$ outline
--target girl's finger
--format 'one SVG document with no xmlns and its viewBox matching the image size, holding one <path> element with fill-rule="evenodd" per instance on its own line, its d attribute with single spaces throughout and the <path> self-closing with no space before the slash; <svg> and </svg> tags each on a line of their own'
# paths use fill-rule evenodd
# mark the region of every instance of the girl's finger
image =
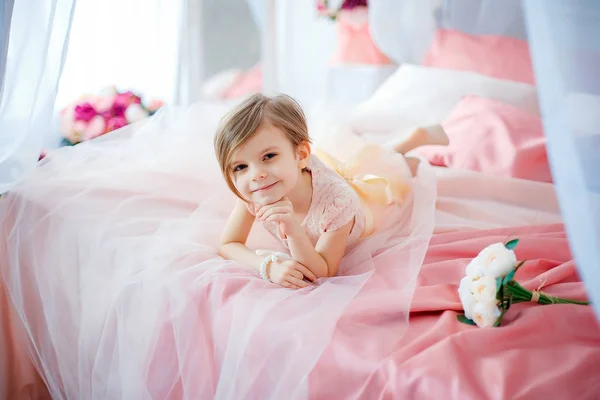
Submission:
<svg viewBox="0 0 600 400">
<path fill-rule="evenodd" d="M 295 289 L 296 290 L 301 288 L 291 283 L 287 281 L 284 281 L 281 285 L 282 287 L 291 289 Z"/>
<path fill-rule="evenodd" d="M 295 267 L 295 269 L 302 273 L 304 277 L 308 278 L 310 281 L 314 282 L 317 278 L 315 274 L 303 265 L 301 264 L 296 264 Z"/>
<path fill-rule="evenodd" d="M 261 214 L 257 214 L 257 217 L 262 220 L 266 219 L 270 216 L 276 214 L 287 214 L 288 212 L 287 208 L 285 207 L 274 207 L 267 210 Z"/>
<path fill-rule="evenodd" d="M 305 279 L 304 278 L 304 276 L 299 270 L 293 269 L 289 270 L 289 272 L 292 276 L 293 276 L 301 280 Z"/>
<path fill-rule="evenodd" d="M 299 279 L 293 276 L 289 276 L 288 278 L 287 276 L 287 281 L 293 285 L 303 288 L 305 288 L 311 286 L 310 283 L 307 282 L 301 279 Z"/>
</svg>

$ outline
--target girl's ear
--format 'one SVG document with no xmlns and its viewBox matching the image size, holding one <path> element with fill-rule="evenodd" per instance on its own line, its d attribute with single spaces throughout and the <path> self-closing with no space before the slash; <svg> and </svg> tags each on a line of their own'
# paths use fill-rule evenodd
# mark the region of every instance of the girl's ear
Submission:
<svg viewBox="0 0 600 400">
<path fill-rule="evenodd" d="M 309 142 L 305 141 L 303 142 L 302 142 L 297 146 L 296 153 L 298 160 L 298 164 L 300 169 L 303 169 L 307 167 L 309 163 L 311 151 L 311 147 Z"/>
</svg>

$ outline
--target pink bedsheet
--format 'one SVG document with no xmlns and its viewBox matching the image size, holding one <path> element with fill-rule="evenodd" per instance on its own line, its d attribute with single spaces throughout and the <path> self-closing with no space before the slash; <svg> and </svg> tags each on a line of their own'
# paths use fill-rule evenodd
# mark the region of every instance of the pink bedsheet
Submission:
<svg viewBox="0 0 600 400">
<path fill-rule="evenodd" d="M 426 146 L 415 151 L 427 158 L 432 164 L 458 169 L 477 171 L 494 176 L 509 177 L 545 182 L 552 182 L 552 177 L 547 157 L 546 142 L 540 117 L 508 104 L 496 100 L 475 96 L 466 96 L 456 106 L 446 120 L 442 124 L 450 139 L 449 146 Z"/>
<path fill-rule="evenodd" d="M 537 288 L 540 278 L 547 278 L 548 292 L 566 297 L 585 298 L 584 289 L 576 274 L 562 226 L 553 222 L 561 220 L 551 184 L 486 176 L 479 173 L 438 168 L 438 197 L 435 232 L 420 275 L 412 306 L 411 326 L 407 335 L 401 338 L 394 328 L 400 320 L 395 305 L 358 296 L 344 312 L 344 316 L 336 328 L 335 338 L 318 362 L 309 379 L 310 399 L 345 398 L 344 394 L 363 390 L 364 398 L 506 398 L 533 397 L 549 393 L 581 395 L 577 398 L 592 398 L 600 389 L 593 379 L 600 371 L 600 330 L 590 308 L 578 306 L 546 306 L 516 305 L 505 318 L 505 326 L 497 329 L 485 330 L 456 323 L 455 315 L 460 308 L 456 287 L 467 262 L 489 243 L 505 240 L 508 235 L 521 237 L 517 257 L 531 260 L 516 277 L 530 288 Z M 0 341 L 3 350 L 1 355 L 0 399 L 36 399 L 48 394 L 19 343 L 18 322 L 3 300 Z M 386 284 L 376 277 L 368 285 Z M 562 363 L 551 362 L 555 354 Z M 397 302 L 411 301 L 398 297 Z M 528 226 L 507 228 L 519 224 Z"/>
<path fill-rule="evenodd" d="M 571 305 L 542 306 L 522 303 L 513 306 L 506 315 L 502 327 L 483 329 L 458 323 L 455 316 L 462 310 L 457 293 L 457 285 L 469 260 L 488 244 L 505 240 L 510 234 L 521 239 L 516 252 L 518 258 L 529 260 L 515 278 L 529 289 L 536 289 L 542 280 L 546 282 L 545 291 L 554 295 L 576 299 L 586 299 L 585 291 L 575 269 L 562 225 L 555 225 L 435 234 L 418 279 L 418 286 L 412 303 L 409 333 L 401 339 L 396 338 L 393 331 L 394 315 L 386 312 L 384 304 L 364 304 L 358 296 L 346 314 L 363 315 L 364 325 L 340 323 L 330 346 L 311 375 L 311 399 L 344 398 L 361 386 L 364 399 L 571 399 L 600 399 L 600 328 L 590 307 Z M 344 348 L 356 349 L 354 359 L 340 359 L 338 355 L 349 354 Z M 362 377 L 371 374 L 366 383 Z"/>
<path fill-rule="evenodd" d="M 309 381 L 311 399 L 346 398 L 346 394 L 362 391 L 362 399 L 424 399 L 443 398 L 447 399 L 564 398 L 592 399 L 600 396 L 600 330 L 591 308 L 571 305 L 540 306 L 527 304 L 516 304 L 506 316 L 502 328 L 483 329 L 458 323 L 455 317 L 461 308 L 457 293 L 457 285 L 469 260 L 488 244 L 505 240 L 508 235 L 519 237 L 521 241 L 516 251 L 518 258 L 531 260 L 517 273 L 517 279 L 530 289 L 537 288 L 541 280 L 546 281 L 546 291 L 552 294 L 577 299 L 585 298 L 584 286 L 579 280 L 570 254 L 562 225 L 556 225 L 440 233 L 434 235 L 418 281 L 418 286 L 412 304 L 411 325 L 406 336 L 399 338 L 393 330 L 397 320 L 393 305 L 379 302 L 371 296 L 367 302 L 359 295 L 345 312 L 338 326 L 333 340 L 311 374 Z M 0 398 L 23 399 L 43 398 L 46 390 L 9 330 L 18 331 L 6 323 L 3 313 L 3 346 L 16 345 L 11 353 L 3 351 L 4 365 L 10 365 L 11 372 L 0 390 Z M 382 284 L 375 278 L 369 284 Z"/>
<path fill-rule="evenodd" d="M 1 280 L 0 281 L 0 399 L 21 400 L 32 400 L 49 399 L 51 398 L 44 384 L 38 374 L 34 366 L 30 361 L 27 352 L 26 345 L 23 339 L 24 335 L 20 328 L 17 317 L 9 303 Z"/>
</svg>

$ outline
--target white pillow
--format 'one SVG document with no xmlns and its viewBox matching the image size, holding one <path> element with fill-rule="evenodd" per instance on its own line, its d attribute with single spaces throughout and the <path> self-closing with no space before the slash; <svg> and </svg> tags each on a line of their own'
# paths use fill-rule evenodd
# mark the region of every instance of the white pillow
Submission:
<svg viewBox="0 0 600 400">
<path fill-rule="evenodd" d="M 416 127 L 441 123 L 447 117 L 464 95 L 474 95 L 498 100 L 539 116 L 539 110 L 536 87 L 532 85 L 488 77 L 473 72 L 450 70 L 406 64 L 404 64 L 378 88 L 371 98 L 357 106 L 351 118 L 350 125 L 356 133 L 380 133 L 393 131 L 403 134 L 410 132 Z"/>
</svg>

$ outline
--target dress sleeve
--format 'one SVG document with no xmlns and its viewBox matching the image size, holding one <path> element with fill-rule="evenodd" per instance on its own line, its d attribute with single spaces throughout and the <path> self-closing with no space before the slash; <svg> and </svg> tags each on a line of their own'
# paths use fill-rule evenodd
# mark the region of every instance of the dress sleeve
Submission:
<svg viewBox="0 0 600 400">
<path fill-rule="evenodd" d="M 354 192 L 350 188 L 350 191 L 340 193 L 333 198 L 324 208 L 320 223 L 320 229 L 321 233 L 338 230 L 352 220 L 356 216 L 360 203 Z"/>
</svg>

